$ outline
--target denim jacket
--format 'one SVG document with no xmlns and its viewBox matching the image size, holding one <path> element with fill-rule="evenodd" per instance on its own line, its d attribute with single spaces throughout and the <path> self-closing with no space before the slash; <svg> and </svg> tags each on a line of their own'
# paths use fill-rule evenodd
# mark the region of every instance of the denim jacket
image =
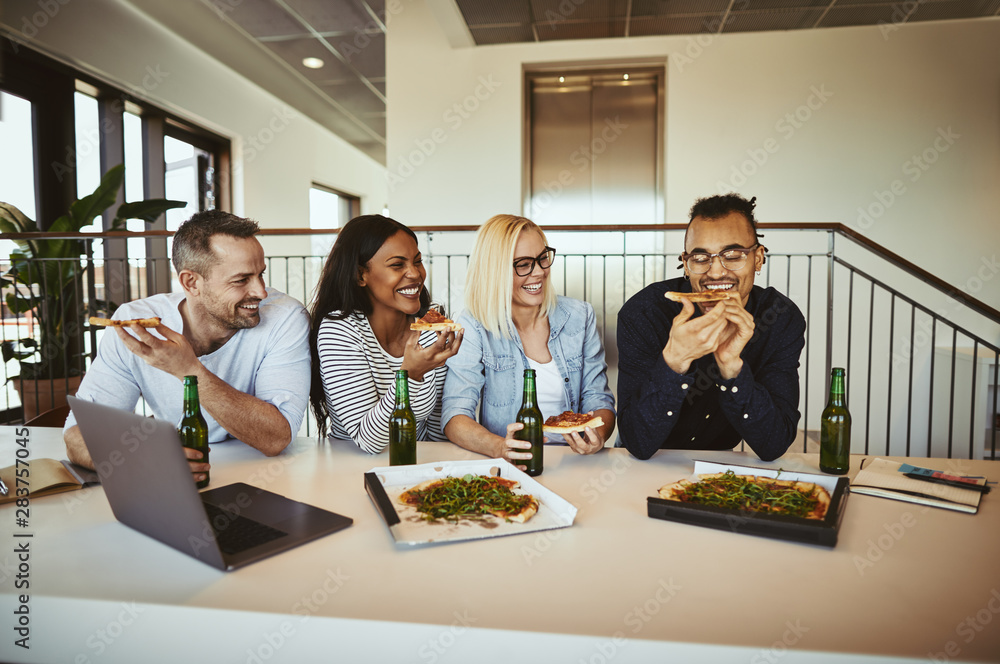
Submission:
<svg viewBox="0 0 1000 664">
<path fill-rule="evenodd" d="M 481 404 L 479 422 L 492 433 L 504 436 L 508 424 L 515 422 L 523 394 L 523 369 L 530 368 L 519 336 L 511 325 L 512 338 L 506 339 L 490 333 L 475 319 L 464 312 L 456 319 L 466 330 L 458 353 L 447 361 L 448 370 L 442 398 L 442 429 L 455 415 L 466 415 L 475 421 L 477 408 Z M 549 316 L 550 335 L 547 346 L 559 369 L 570 405 L 575 413 L 600 409 L 614 410 L 614 398 L 608 384 L 604 350 L 597 331 L 595 314 L 591 304 L 559 295 L 555 308 Z"/>
</svg>

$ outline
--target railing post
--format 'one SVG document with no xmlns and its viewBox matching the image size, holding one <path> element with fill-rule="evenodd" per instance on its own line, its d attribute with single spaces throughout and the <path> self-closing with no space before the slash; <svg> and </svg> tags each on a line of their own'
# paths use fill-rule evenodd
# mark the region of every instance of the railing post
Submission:
<svg viewBox="0 0 1000 664">
<path fill-rule="evenodd" d="M 425 286 L 429 293 L 433 293 L 434 254 L 433 253 L 433 232 L 429 231 L 427 233 L 427 253 L 429 269 L 427 271 L 427 277 Z M 449 301 L 450 299 L 450 292 L 449 294 Z"/>
<path fill-rule="evenodd" d="M 829 376 L 832 369 L 832 354 L 833 338 L 834 274 L 835 236 L 835 231 L 828 229 L 828 266 L 827 289 L 826 328 L 826 337 L 825 376 Z M 848 328 L 847 334 L 851 335 L 851 330 Z"/>
</svg>

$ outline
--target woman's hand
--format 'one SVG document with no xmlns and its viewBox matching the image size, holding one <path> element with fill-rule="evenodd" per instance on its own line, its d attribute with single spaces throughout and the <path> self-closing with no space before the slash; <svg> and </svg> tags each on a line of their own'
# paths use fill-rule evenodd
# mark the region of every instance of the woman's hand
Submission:
<svg viewBox="0 0 1000 664">
<path fill-rule="evenodd" d="M 563 434 L 565 440 L 574 451 L 579 454 L 593 454 L 603 449 L 605 442 L 598 428 L 587 427 L 583 432 L 572 432 Z M 590 411 L 586 414 L 593 416 L 594 412 Z"/>
<path fill-rule="evenodd" d="M 447 359 L 455 355 L 459 350 L 464 332 L 464 330 L 438 332 L 436 342 L 425 348 L 419 343 L 420 331 L 411 330 L 407 339 L 404 352 L 404 358 L 400 369 L 408 370 L 408 377 L 418 381 L 422 381 L 426 373 L 444 364 Z"/>
<path fill-rule="evenodd" d="M 505 438 L 501 439 L 500 443 L 500 447 L 495 456 L 506 460 L 515 465 L 518 469 L 523 470 L 527 469 L 526 465 L 517 464 L 517 460 L 531 460 L 531 442 L 515 439 L 514 433 L 524 428 L 522 423 L 512 423 L 507 425 Z"/>
</svg>

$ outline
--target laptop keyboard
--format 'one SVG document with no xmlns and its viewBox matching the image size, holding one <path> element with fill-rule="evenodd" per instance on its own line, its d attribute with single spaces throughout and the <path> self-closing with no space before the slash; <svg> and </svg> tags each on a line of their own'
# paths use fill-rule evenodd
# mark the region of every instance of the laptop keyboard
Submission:
<svg viewBox="0 0 1000 664">
<path fill-rule="evenodd" d="M 288 535 L 285 532 L 254 520 L 234 514 L 209 503 L 203 503 L 210 523 L 216 536 L 219 547 L 224 554 L 233 555 Z"/>
</svg>

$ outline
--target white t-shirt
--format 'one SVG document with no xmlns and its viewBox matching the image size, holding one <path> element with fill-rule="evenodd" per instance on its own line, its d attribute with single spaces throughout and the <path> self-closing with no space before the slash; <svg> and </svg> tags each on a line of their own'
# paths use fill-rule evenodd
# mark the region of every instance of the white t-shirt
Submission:
<svg viewBox="0 0 1000 664">
<path fill-rule="evenodd" d="M 571 408 L 566 395 L 563 378 L 555 361 L 551 360 L 543 364 L 527 358 L 531 369 L 536 372 L 536 395 L 538 405 L 544 420 L 551 416 L 560 414 Z M 546 442 L 554 442 L 565 443 L 565 439 L 562 434 L 546 434 Z"/>
</svg>

